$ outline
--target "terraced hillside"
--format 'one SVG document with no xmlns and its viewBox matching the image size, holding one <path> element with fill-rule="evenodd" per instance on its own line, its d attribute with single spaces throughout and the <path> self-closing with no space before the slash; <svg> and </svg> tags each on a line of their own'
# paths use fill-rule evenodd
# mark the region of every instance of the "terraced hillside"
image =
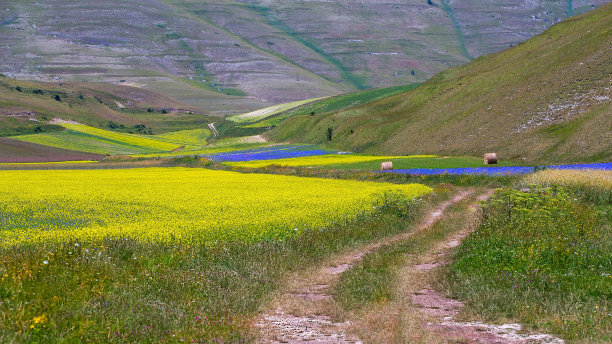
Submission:
<svg viewBox="0 0 612 344">
<path fill-rule="evenodd" d="M 311 115 L 294 116 L 282 122 L 270 135 L 277 140 L 292 140 L 298 142 L 327 143 L 334 147 L 355 151 L 374 152 L 389 154 L 432 154 L 477 155 L 491 151 L 497 151 L 503 158 L 522 159 L 526 161 L 602 161 L 612 159 L 612 38 L 612 4 L 607 4 L 592 12 L 563 22 L 522 44 L 502 52 L 482 57 L 466 65 L 442 72 L 416 89 L 356 107 L 349 107 L 336 111 Z"/>
<path fill-rule="evenodd" d="M 437 0 L 348 1 L 215 0 L 211 1 L 179 0 L 109 0 L 86 2 L 73 0 L 17 1 L 0 0 L 0 72 L 21 78 L 54 81 L 99 81 L 130 85 L 163 92 L 182 101 L 205 108 L 214 114 L 240 114 L 276 103 L 327 96 L 369 87 L 391 86 L 425 81 L 434 74 L 451 66 L 462 64 L 485 53 L 495 52 L 516 44 L 542 31 L 554 23 L 602 4 L 607 0 L 564 1 L 560 2 L 515 0 L 502 3 L 497 2 Z"/>
</svg>

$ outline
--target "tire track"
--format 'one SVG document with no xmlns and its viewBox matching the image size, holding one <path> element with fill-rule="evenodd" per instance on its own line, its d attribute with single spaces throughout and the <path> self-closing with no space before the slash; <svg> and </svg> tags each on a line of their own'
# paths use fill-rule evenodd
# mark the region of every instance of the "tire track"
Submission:
<svg viewBox="0 0 612 344">
<path fill-rule="evenodd" d="M 407 239 L 416 234 L 429 229 L 440 220 L 448 208 L 473 194 L 472 189 L 461 192 L 449 200 L 442 203 L 429 214 L 424 221 L 413 230 L 360 248 L 345 254 L 338 256 L 315 269 L 297 274 L 287 281 L 287 287 L 273 301 L 269 310 L 260 315 L 255 322 L 255 327 L 259 330 L 260 336 L 256 343 L 333 343 L 338 344 L 361 343 L 360 339 L 346 333 L 351 324 L 349 321 L 337 322 L 338 315 L 331 294 L 334 285 L 338 282 L 340 275 L 358 263 L 365 255 L 381 248 Z"/>
</svg>

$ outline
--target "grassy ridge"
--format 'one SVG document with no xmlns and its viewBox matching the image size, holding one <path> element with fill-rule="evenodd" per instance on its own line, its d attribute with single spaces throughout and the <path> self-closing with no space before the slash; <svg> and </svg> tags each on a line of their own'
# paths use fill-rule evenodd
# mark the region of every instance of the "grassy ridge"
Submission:
<svg viewBox="0 0 612 344">
<path fill-rule="evenodd" d="M 294 116 L 280 123 L 270 136 L 280 141 L 289 140 L 299 142 L 326 143 L 334 147 L 352 151 L 391 154 L 422 154 L 479 155 L 494 150 L 503 157 L 548 162 L 569 161 L 603 161 L 612 157 L 612 141 L 608 130 L 612 125 L 612 103 L 610 95 L 610 70 L 612 58 L 609 52 L 612 42 L 612 5 L 608 4 L 587 14 L 567 20 L 552 27 L 544 33 L 503 52 L 482 57 L 464 66 L 451 69 L 441 73 L 416 89 L 360 106 L 348 108 L 325 114 Z"/>
<path fill-rule="evenodd" d="M 248 125 L 248 127 L 268 127 L 275 126 L 287 119 L 294 116 L 305 115 L 309 115 L 313 116 L 364 104 L 386 97 L 398 94 L 416 88 L 419 84 L 412 84 L 400 86 L 376 89 L 353 93 L 336 96 L 316 101 L 308 102 L 304 105 L 281 112 L 278 112 L 270 118 Z"/>
<path fill-rule="evenodd" d="M 317 101 L 323 98 L 316 98 L 314 99 L 309 99 L 293 102 L 276 105 L 244 114 L 228 117 L 228 120 L 238 123 L 248 123 L 257 122 L 263 120 L 267 118 L 303 105 L 307 103 Z"/>
</svg>

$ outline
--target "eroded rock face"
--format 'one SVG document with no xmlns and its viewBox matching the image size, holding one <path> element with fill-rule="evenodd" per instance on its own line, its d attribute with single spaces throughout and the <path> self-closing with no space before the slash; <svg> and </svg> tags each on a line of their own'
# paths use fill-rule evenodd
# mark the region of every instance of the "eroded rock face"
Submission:
<svg viewBox="0 0 612 344">
<path fill-rule="evenodd" d="M 396 85 L 423 81 L 440 71 L 484 54 L 505 49 L 543 31 L 558 21 L 603 4 L 605 0 L 554 2 L 539 0 L 490 1 L 416 0 L 315 1 L 243 0 L 236 3 L 217 1 L 109 0 L 92 2 L 51 0 L 42 2 L 4 2 L 0 12 L 0 71 L 24 78 L 101 81 L 116 82 L 120 79 L 158 89 L 183 99 L 205 98 L 231 100 L 243 94 L 270 103 L 322 96 L 367 87 Z"/>
</svg>

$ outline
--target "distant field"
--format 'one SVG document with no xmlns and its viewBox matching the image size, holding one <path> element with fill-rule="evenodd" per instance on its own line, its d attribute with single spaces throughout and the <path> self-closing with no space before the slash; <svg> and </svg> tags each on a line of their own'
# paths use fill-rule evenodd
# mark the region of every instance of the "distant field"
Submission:
<svg viewBox="0 0 612 344">
<path fill-rule="evenodd" d="M 270 175 L 241 174 L 232 172 L 179 168 L 159 168 L 155 169 L 109 170 L 4 171 L 0 171 L 0 210 L 5 216 L 0 241 L 3 245 L 11 245 L 45 241 L 60 242 L 73 240 L 94 241 L 110 237 L 128 237 L 144 241 L 212 244 L 218 241 L 246 241 L 273 240 L 289 236 L 306 227 L 319 228 L 337 221 L 350 218 L 371 207 L 381 193 L 396 190 L 407 196 L 415 197 L 431 191 L 428 187 L 416 184 L 402 185 Z"/>
<path fill-rule="evenodd" d="M 392 161 L 394 169 L 415 168 L 438 168 L 467 167 L 475 167 L 484 165 L 482 159 L 473 157 L 440 157 L 432 155 L 396 156 L 377 156 L 346 154 L 331 154 L 331 155 L 303 157 L 273 160 L 234 162 L 228 164 L 234 166 L 256 168 L 270 165 L 293 166 L 303 166 L 322 167 L 335 169 L 356 170 L 379 170 L 381 166 L 381 162 L 388 161 Z"/>
<path fill-rule="evenodd" d="M 175 136 L 162 136 L 160 140 L 153 136 L 144 136 L 131 134 L 119 133 L 78 124 L 63 124 L 68 130 L 60 132 L 55 132 L 27 135 L 18 136 L 14 138 L 19 140 L 51 146 L 60 148 L 100 154 L 132 154 L 171 151 L 177 148 L 181 145 L 179 144 L 167 142 L 170 137 L 175 137 L 184 136 L 187 134 L 175 134 Z"/>
<path fill-rule="evenodd" d="M 103 155 L 86 153 L 63 149 L 42 145 L 5 138 L 0 138 L 0 163 L 31 163 L 48 161 L 52 162 L 82 160 L 99 160 L 103 158 Z"/>
<path fill-rule="evenodd" d="M 603 170 L 596 171 L 592 170 L 544 170 L 527 176 L 523 182 L 527 185 L 531 184 L 546 185 L 546 186 L 555 185 L 589 187 L 595 187 L 612 190 L 612 170 L 605 171 Z"/>
<path fill-rule="evenodd" d="M 163 134 L 155 135 L 154 138 L 158 140 L 174 144 L 185 145 L 201 146 L 206 144 L 209 137 L 210 137 L 211 133 L 209 129 L 192 129 L 190 130 L 185 130 L 170 132 Z"/>
<path fill-rule="evenodd" d="M 243 137 L 227 138 L 218 140 L 205 146 L 193 147 L 187 147 L 184 150 L 172 152 L 150 153 L 138 154 L 132 155 L 135 157 L 149 158 L 154 157 L 167 157 L 190 156 L 196 155 L 201 156 L 207 156 L 235 151 L 240 152 L 241 150 L 260 149 L 271 145 L 259 136 L 247 136 Z"/>
</svg>

